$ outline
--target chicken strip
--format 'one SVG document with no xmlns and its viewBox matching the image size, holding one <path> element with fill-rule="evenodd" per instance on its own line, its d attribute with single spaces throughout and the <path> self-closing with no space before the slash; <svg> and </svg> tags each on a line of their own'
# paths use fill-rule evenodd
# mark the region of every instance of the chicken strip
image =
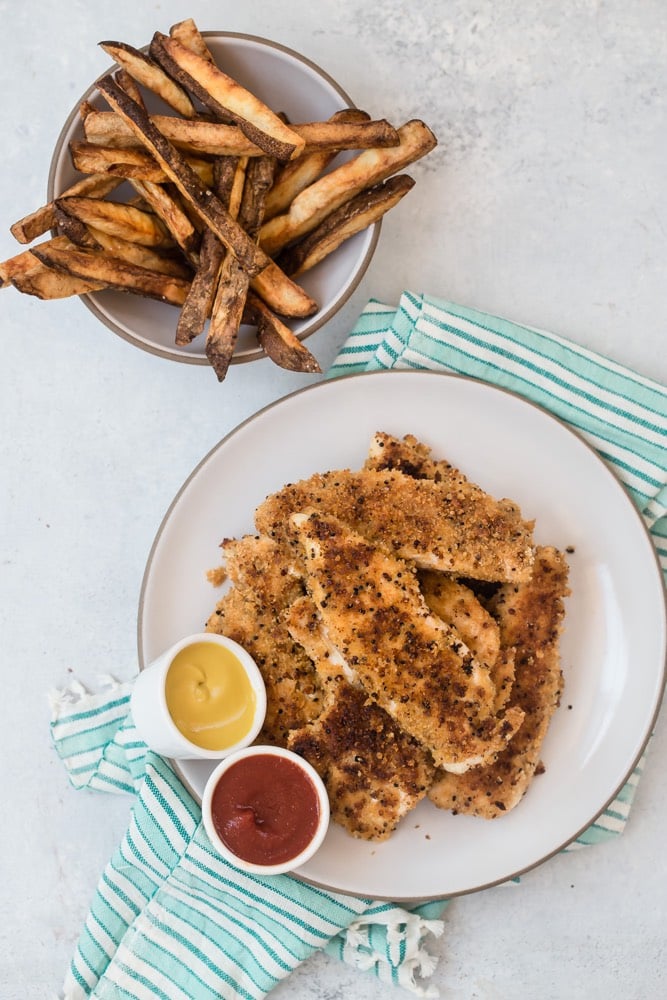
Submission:
<svg viewBox="0 0 667 1000">
<path fill-rule="evenodd" d="M 313 506 L 347 523 L 352 529 L 396 556 L 411 560 L 420 568 L 433 569 L 480 580 L 510 582 L 529 579 L 533 560 L 532 526 L 518 519 L 514 511 L 507 511 L 486 494 L 454 491 L 435 481 L 410 477 L 399 472 L 359 471 L 340 470 L 314 475 L 308 479 L 285 487 L 265 500 L 254 513 L 257 531 L 278 541 L 284 537 L 289 515 Z"/>
<path fill-rule="evenodd" d="M 289 571 L 290 550 L 270 538 L 251 535 L 246 535 L 239 539 L 226 539 L 221 543 L 227 575 L 232 582 L 246 592 L 249 598 L 257 603 L 283 609 L 303 593 L 301 579 Z"/>
<path fill-rule="evenodd" d="M 496 663 L 500 649 L 500 639 L 499 626 L 493 617 L 482 605 L 471 589 L 458 581 L 444 574 L 432 571 L 421 571 L 417 574 L 421 591 L 431 611 L 448 624 L 456 629 L 477 658 L 491 667 Z"/>
<path fill-rule="evenodd" d="M 333 819 L 355 837 L 378 841 L 387 839 L 401 820 L 424 796 L 433 779 L 435 769 L 431 757 L 418 742 L 402 731 L 385 711 L 369 701 L 363 688 L 349 683 L 345 678 L 341 660 L 333 655 L 324 637 L 317 607 L 306 597 L 295 602 L 290 609 L 287 626 L 293 638 L 302 644 L 315 666 L 325 690 L 323 712 L 316 721 L 289 734 L 288 747 L 303 756 L 318 770 L 326 785 Z"/>
<path fill-rule="evenodd" d="M 271 540 L 247 536 L 239 540 L 223 543 L 228 574 L 235 584 L 220 600 L 206 625 L 206 630 L 228 636 L 244 647 L 256 661 L 265 683 L 267 694 L 267 714 L 258 741 L 286 746 L 289 730 L 301 727 L 318 716 L 322 707 L 321 687 L 312 663 L 301 646 L 292 639 L 286 627 L 286 615 L 291 601 L 303 592 L 300 582 L 282 570 L 276 559 L 276 546 Z"/>
<path fill-rule="evenodd" d="M 479 485 L 473 483 L 458 469 L 445 460 L 436 460 L 431 457 L 431 449 L 413 435 L 407 435 L 399 439 L 383 432 L 377 432 L 372 439 L 368 455 L 364 468 L 378 471 L 389 470 L 399 471 L 413 478 L 432 480 L 455 492 L 462 499 L 469 498 L 477 501 L 488 496 Z M 507 514 L 521 524 L 521 512 L 519 507 L 514 501 L 505 498 L 495 501 Z M 527 529 L 532 531 L 532 524 L 526 524 Z"/>
<path fill-rule="evenodd" d="M 532 580 L 527 583 L 502 586 L 490 601 L 489 608 L 499 622 L 502 643 L 512 645 L 516 650 L 515 678 L 509 704 L 525 712 L 524 722 L 495 763 L 457 775 L 441 771 L 428 796 L 439 807 L 490 819 L 505 814 L 522 799 L 534 775 L 539 771 L 541 747 L 551 719 L 559 703 L 563 684 L 560 662 L 559 641 L 564 613 L 563 599 L 568 593 L 568 568 L 564 556 L 554 547 L 538 547 Z"/>
<path fill-rule="evenodd" d="M 305 555 L 305 586 L 317 607 L 327 639 L 356 673 L 367 693 L 404 730 L 429 750 L 438 766 L 461 771 L 494 759 L 522 722 L 524 712 L 514 707 L 499 718 L 494 710 L 496 692 L 487 668 L 476 660 L 457 634 L 429 612 L 420 592 L 416 574 L 403 560 L 389 555 L 333 517 L 313 511 L 292 514 L 289 524 Z"/>
<path fill-rule="evenodd" d="M 431 571 L 419 571 L 418 576 L 421 591 L 430 610 L 449 626 L 456 630 L 476 658 L 488 666 L 491 678 L 496 688 L 495 710 L 499 711 L 506 705 L 511 693 L 514 676 L 514 649 L 510 647 L 501 647 L 499 626 L 491 614 L 484 608 L 475 594 L 468 586 L 444 574 Z"/>
</svg>

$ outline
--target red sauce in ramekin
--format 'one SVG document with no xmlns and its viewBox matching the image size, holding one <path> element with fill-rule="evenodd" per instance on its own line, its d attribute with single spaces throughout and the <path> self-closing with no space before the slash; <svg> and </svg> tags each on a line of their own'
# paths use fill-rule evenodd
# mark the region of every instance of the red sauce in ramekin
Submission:
<svg viewBox="0 0 667 1000">
<path fill-rule="evenodd" d="M 297 763 L 283 757 L 269 754 L 258 754 L 243 758 L 232 765 L 221 775 L 214 789 L 211 800 L 211 815 L 214 827 L 221 840 L 237 857 L 252 864 L 263 865 L 278 865 L 297 857 L 309 844 L 317 832 L 320 815 L 320 808 L 317 790 L 311 779 Z"/>
</svg>

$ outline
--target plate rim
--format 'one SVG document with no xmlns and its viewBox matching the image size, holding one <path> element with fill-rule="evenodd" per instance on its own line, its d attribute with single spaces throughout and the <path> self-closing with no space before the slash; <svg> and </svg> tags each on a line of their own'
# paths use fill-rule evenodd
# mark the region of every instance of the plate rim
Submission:
<svg viewBox="0 0 667 1000">
<path fill-rule="evenodd" d="M 512 398 L 534 409 L 557 424 L 580 443 L 606 472 L 621 494 L 644 535 L 648 544 L 662 597 L 662 615 L 663 650 L 661 674 L 657 688 L 655 706 L 634 758 L 619 782 L 601 807 L 570 837 L 542 857 L 510 873 L 482 884 L 442 895 L 412 896 L 373 894 L 375 899 L 387 901 L 419 903 L 472 894 L 509 882 L 544 864 L 567 848 L 603 814 L 629 780 L 651 741 L 667 690 L 667 587 L 657 551 L 648 527 L 640 511 L 617 474 L 580 432 L 569 425 L 566 421 L 537 403 L 508 388 L 460 373 L 420 369 L 388 369 L 375 371 L 350 373 L 303 386 L 268 403 L 236 425 L 205 453 L 183 482 L 163 515 L 150 548 L 141 582 L 137 620 L 137 645 L 139 669 L 146 667 L 142 638 L 145 597 L 153 561 L 162 537 L 174 509 L 199 472 L 230 439 L 261 416 L 298 396 L 316 391 L 322 387 L 354 380 L 402 376 L 451 379 L 475 384 Z M 292 876 L 309 885 L 344 895 L 360 895 L 352 889 L 343 889 L 308 877 L 296 871 Z M 200 794 L 183 774 L 178 760 L 170 760 L 171 765 L 196 802 L 200 802 Z"/>
<path fill-rule="evenodd" d="M 84 293 L 77 296 L 84 306 L 110 331 L 128 343 L 154 356 L 180 363 L 210 367 L 210 363 L 205 356 L 182 352 L 140 340 L 109 318 L 96 301 L 95 293 Z M 298 340 L 304 341 L 324 326 L 349 300 L 363 279 L 376 251 L 382 227 L 382 218 L 370 225 L 370 241 L 357 270 L 340 297 L 333 302 L 326 311 L 320 311 L 313 319 L 307 330 L 295 333 Z M 333 88 L 347 107 L 353 108 L 357 107 L 343 87 L 325 70 L 307 56 L 277 41 L 249 33 L 218 30 L 205 30 L 200 33 L 205 37 L 240 40 L 260 44 L 284 53 L 312 70 Z M 55 199 L 55 176 L 61 161 L 66 138 L 74 122 L 79 118 L 79 106 L 97 93 L 97 79 L 116 69 L 118 64 L 113 62 L 109 69 L 99 75 L 74 104 L 59 133 L 52 151 L 47 181 L 47 204 Z M 231 357 L 231 364 L 245 364 L 268 357 L 263 348 L 257 347 Z M 139 46 L 140 51 L 147 52 L 150 45 Z M 51 233 L 54 237 L 57 233 L 54 228 Z"/>
</svg>

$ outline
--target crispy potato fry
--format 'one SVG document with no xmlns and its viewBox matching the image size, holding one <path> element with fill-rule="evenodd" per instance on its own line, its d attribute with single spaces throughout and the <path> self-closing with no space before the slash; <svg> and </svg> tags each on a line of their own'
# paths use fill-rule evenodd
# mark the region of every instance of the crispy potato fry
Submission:
<svg viewBox="0 0 667 1000">
<path fill-rule="evenodd" d="M 304 151 L 309 151 L 326 148 L 339 150 L 348 149 L 394 148 L 400 144 L 399 132 L 385 119 L 358 121 L 341 119 L 323 122 L 301 123 L 292 126 L 293 130 L 303 139 L 305 144 Z"/>
<path fill-rule="evenodd" d="M 203 58 L 213 63 L 214 59 L 207 45 L 194 20 L 190 18 L 174 24 L 170 29 L 170 36 Z"/>
<path fill-rule="evenodd" d="M 229 197 L 228 211 L 234 220 L 238 220 L 245 184 L 245 179 L 249 161 L 247 156 L 235 158 L 236 164 L 232 187 Z"/>
<path fill-rule="evenodd" d="M 73 165 L 83 173 L 107 173 L 122 179 L 134 178 L 155 183 L 165 183 L 170 179 L 151 154 L 145 149 L 137 145 L 129 147 L 104 146 L 74 139 L 70 144 L 70 149 Z M 210 186 L 212 182 L 212 162 L 192 155 L 185 155 L 185 160 L 188 165 L 197 175 L 204 184 Z"/>
<path fill-rule="evenodd" d="M 218 276 L 226 251 L 224 246 L 209 228 L 203 235 L 199 256 L 199 263 L 177 323 L 175 343 L 181 346 L 188 344 L 204 330 L 207 319 L 211 312 L 216 293 Z M 214 189 L 221 202 L 235 218 L 238 213 L 238 205 L 234 211 L 231 202 L 239 176 L 242 189 L 246 163 L 230 157 L 222 159 L 214 165 Z"/>
<path fill-rule="evenodd" d="M 305 142 L 265 104 L 209 61 L 181 44 L 177 39 L 156 32 L 150 47 L 151 56 L 181 83 L 218 117 L 231 118 L 247 136 L 267 153 L 281 160 L 288 160 L 299 155 L 304 148 Z"/>
<path fill-rule="evenodd" d="M 196 267 L 198 262 L 198 254 L 201 238 L 199 233 L 183 210 L 180 205 L 171 195 L 165 186 L 131 178 L 130 183 L 136 191 L 151 207 L 155 213 L 163 222 L 166 228 L 189 261 Z"/>
<path fill-rule="evenodd" d="M 341 245 L 346 240 L 375 222 L 400 201 L 414 186 L 414 179 L 402 173 L 364 191 L 327 216 L 321 224 L 301 241 L 288 248 L 278 259 L 280 266 L 290 277 L 297 277 L 312 268 Z"/>
<path fill-rule="evenodd" d="M 236 344 L 249 288 L 249 277 L 239 266 L 237 261 L 228 253 L 221 265 L 217 281 L 217 290 L 213 304 L 205 348 L 207 357 L 220 382 L 225 378 Z M 257 239 L 262 220 L 264 199 L 275 175 L 276 161 L 271 157 L 254 158 L 247 166 L 245 181 L 239 214 L 239 222 L 252 238 Z"/>
<path fill-rule="evenodd" d="M 61 249 L 45 246 L 34 248 L 31 252 L 44 264 L 65 274 L 98 282 L 105 286 L 151 298 L 174 305 L 181 306 L 185 300 L 190 283 L 186 280 L 150 270 L 113 256 L 103 251 L 79 249 Z"/>
<path fill-rule="evenodd" d="M 280 367 L 294 371 L 312 373 L 320 373 L 321 369 L 315 357 L 295 335 L 266 305 L 262 300 L 250 292 L 248 296 L 247 315 L 257 325 L 257 339 L 267 355 Z"/>
<path fill-rule="evenodd" d="M 130 147 L 122 149 L 98 145 L 73 139 L 70 143 L 70 153 L 73 166 L 82 173 L 109 173 L 120 178 L 129 178 L 133 177 L 157 183 L 163 182 L 166 178 L 164 172 L 147 150 L 137 147 Z"/>
<path fill-rule="evenodd" d="M 333 211 L 368 187 L 385 179 L 423 156 L 435 147 L 437 141 L 429 128 L 421 120 L 410 120 L 398 130 L 401 140 L 399 147 L 366 150 L 312 184 L 298 195 L 291 204 L 289 211 L 266 222 L 262 228 L 260 244 L 270 256 L 274 256 L 284 247 L 310 232 Z"/>
<path fill-rule="evenodd" d="M 27 249 L 12 257 L 0 263 L 0 287 L 7 287 L 12 284 L 14 278 L 18 278 L 36 269 L 36 259 L 32 253 L 31 249 Z M 70 240 L 63 235 L 59 235 L 43 242 L 40 246 L 53 246 L 60 248 L 71 246 Z"/>
<path fill-rule="evenodd" d="M 9 228 L 12 234 L 21 244 L 28 244 L 51 229 L 55 227 L 54 209 L 56 203 L 50 202 L 16 222 Z M 61 196 L 81 196 L 102 198 L 113 190 L 122 182 L 121 178 L 111 177 L 97 173 L 92 176 L 84 178 L 68 188 Z"/>
<path fill-rule="evenodd" d="M 184 119 L 174 116 L 151 114 L 151 120 L 161 133 L 180 150 L 214 156 L 225 155 L 242 155 L 255 156 L 266 155 L 263 148 L 244 134 L 239 126 L 202 118 Z M 329 121 L 318 123 L 292 123 L 289 128 L 305 142 L 302 154 L 323 150 L 336 151 L 398 146 L 399 142 L 398 131 L 384 120 L 368 120 L 362 121 Z M 131 147 L 138 145 L 136 137 L 131 129 L 114 113 L 93 108 L 83 121 L 84 132 L 89 142 L 108 146 Z"/>
<path fill-rule="evenodd" d="M 239 261 L 242 267 L 251 274 L 257 274 L 269 264 L 269 259 L 230 216 L 214 193 L 205 186 L 184 160 L 182 156 L 158 130 L 143 111 L 117 86 L 111 77 L 107 76 L 98 82 L 98 87 L 109 103 L 133 129 L 135 133 L 153 154 L 172 181 L 201 217 Z"/>
<path fill-rule="evenodd" d="M 148 55 L 124 43 L 112 41 L 104 41 L 99 43 L 102 49 L 123 68 L 135 80 L 157 95 L 167 104 L 186 118 L 194 117 L 196 112 L 191 100 L 185 91 Z"/>
<path fill-rule="evenodd" d="M 219 381 L 223 381 L 227 373 L 238 337 L 248 290 L 248 276 L 240 267 L 235 258 L 227 252 L 221 264 L 217 277 L 217 287 L 212 307 L 205 347 L 206 355 Z"/>
<path fill-rule="evenodd" d="M 282 166 L 277 175 L 274 183 L 265 200 L 264 217 L 267 220 L 287 210 L 295 197 L 319 177 L 336 156 L 339 150 L 326 148 L 312 151 L 306 150 L 300 157 Z M 330 122 L 362 122 L 370 120 L 366 112 L 356 109 L 345 109 L 336 113 L 330 118 Z"/>
<path fill-rule="evenodd" d="M 145 103 L 140 89 L 133 77 L 122 67 L 113 75 L 116 82 L 134 101 L 145 109 Z"/>
<path fill-rule="evenodd" d="M 56 300 L 76 296 L 103 289 L 105 285 L 101 283 L 80 278 L 76 276 L 62 273 L 47 266 L 34 257 L 34 266 L 12 279 L 12 285 L 22 293 L 31 295 L 44 300 Z"/>
<path fill-rule="evenodd" d="M 166 138 L 182 151 L 214 156 L 241 155 L 252 156 L 265 155 L 264 151 L 254 143 L 235 125 L 226 124 L 202 118 L 188 120 L 170 116 L 154 114 L 150 116 L 152 122 Z M 83 124 L 86 139 L 91 143 L 122 147 L 136 147 L 138 143 L 136 136 L 130 127 L 114 112 L 95 110 L 87 116 Z"/>
<path fill-rule="evenodd" d="M 97 199 L 71 196 L 57 199 L 56 204 L 62 207 L 64 211 L 86 224 L 118 237 L 147 246 L 170 247 L 174 242 L 161 221 L 152 214 L 129 205 Z"/>
<path fill-rule="evenodd" d="M 58 232 L 64 236 L 73 244 L 80 247 L 96 248 L 99 249 L 100 245 L 95 238 L 86 224 L 67 212 L 61 203 L 56 202 L 55 209 L 55 219 Z"/>
<path fill-rule="evenodd" d="M 79 116 L 82 122 L 84 122 L 89 114 L 93 113 L 98 111 L 97 107 L 91 102 L 87 100 L 83 100 L 79 106 Z"/>
<path fill-rule="evenodd" d="M 87 227 L 90 233 L 98 247 L 105 250 L 111 255 L 156 272 L 188 280 L 191 276 L 192 270 L 182 257 L 173 255 L 170 251 L 162 252 L 105 233 L 92 227 Z"/>
<path fill-rule="evenodd" d="M 269 265 L 259 274 L 251 279 L 251 287 L 275 312 L 284 317 L 305 318 L 314 314 L 318 309 L 318 304 L 303 288 L 289 278 L 275 262 L 271 261 Z"/>
</svg>

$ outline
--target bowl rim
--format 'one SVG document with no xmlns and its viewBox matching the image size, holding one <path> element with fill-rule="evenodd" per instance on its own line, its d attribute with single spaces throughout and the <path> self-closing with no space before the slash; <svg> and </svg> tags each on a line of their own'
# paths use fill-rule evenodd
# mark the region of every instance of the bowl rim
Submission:
<svg viewBox="0 0 667 1000">
<path fill-rule="evenodd" d="M 77 297 L 91 313 L 109 330 L 127 342 L 150 354 L 172 361 L 194 365 L 211 366 L 205 356 L 192 354 L 144 342 L 110 319 L 97 303 L 93 293 L 83 293 Z M 345 305 L 362 280 L 374 255 L 380 235 L 382 223 L 382 218 L 370 226 L 371 238 L 363 258 L 344 291 L 326 310 L 319 310 L 305 329 L 294 334 L 302 342 L 320 329 Z M 202 30 L 201 34 L 205 37 L 240 40 L 259 44 L 286 54 L 315 72 L 333 88 L 348 108 L 356 108 L 355 104 L 347 93 L 329 73 L 308 57 L 277 41 L 249 33 L 218 30 Z M 74 122 L 79 116 L 79 106 L 97 93 L 96 81 L 92 83 L 75 103 L 60 131 L 52 153 L 47 182 L 47 203 L 55 199 L 55 179 L 66 144 L 65 140 Z M 233 354 L 231 364 L 249 363 L 267 357 L 266 352 L 258 345 L 256 349 L 248 350 L 241 354 Z M 149 46 L 143 45 L 139 50 L 147 53 Z M 56 236 L 56 230 L 51 230 L 52 235 Z M 112 63 L 112 71 L 118 64 Z"/>
</svg>

